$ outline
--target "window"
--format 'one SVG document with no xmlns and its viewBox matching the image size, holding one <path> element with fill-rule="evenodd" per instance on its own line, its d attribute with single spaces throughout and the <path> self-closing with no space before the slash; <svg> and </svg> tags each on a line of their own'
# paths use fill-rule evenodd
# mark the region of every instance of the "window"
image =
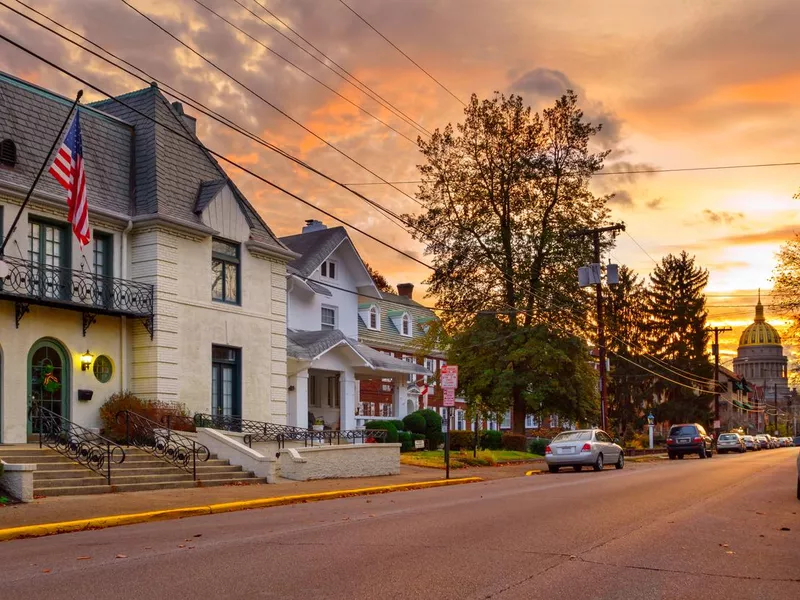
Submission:
<svg viewBox="0 0 800 600">
<path fill-rule="evenodd" d="M 234 304 L 240 304 L 239 285 L 240 280 L 239 269 L 240 264 L 239 255 L 239 245 L 221 240 L 216 239 L 212 240 L 212 300 Z"/>
<path fill-rule="evenodd" d="M 512 412 L 508 411 L 503 416 L 502 422 L 500 428 L 503 429 L 510 429 L 511 427 L 511 413 Z"/>
<path fill-rule="evenodd" d="M 435 388 L 436 365 L 436 359 L 429 358 L 425 358 L 424 363 L 425 368 L 433 373 L 433 376 L 426 376 L 426 381 L 427 385 L 431 388 Z"/>
<path fill-rule="evenodd" d="M 369 310 L 369 321 L 368 325 L 369 329 L 375 330 L 379 330 L 379 312 L 377 307 L 373 305 Z"/>
<path fill-rule="evenodd" d="M 240 351 L 234 348 L 219 346 L 212 346 L 212 390 L 211 409 L 213 415 L 232 416 L 241 416 Z"/>
<path fill-rule="evenodd" d="M 456 411 L 456 419 L 455 428 L 458 430 L 466 430 L 465 411 L 458 408 Z"/>
<path fill-rule="evenodd" d="M 15 143 L 10 139 L 4 139 L 0 144 L 0 165 L 11 167 L 15 167 L 17 160 L 17 153 Z"/>
<path fill-rule="evenodd" d="M 95 293 L 94 304 L 102 306 L 110 307 L 113 291 L 113 283 L 109 280 L 113 275 L 113 237 L 108 234 L 95 231 L 94 236 L 93 269 L 95 277 Z"/>
<path fill-rule="evenodd" d="M 406 313 L 402 315 L 401 326 L 401 333 L 403 336 L 412 337 L 411 321 L 410 316 Z"/>
<path fill-rule="evenodd" d="M 415 356 L 404 356 L 403 359 L 406 362 L 413 364 L 417 364 Z M 407 380 L 408 383 L 416 383 L 417 375 L 413 373 L 409 373 Z"/>
<path fill-rule="evenodd" d="M 340 377 L 337 373 L 337 376 L 327 377 L 327 406 L 333 408 L 340 408 Z"/>
<path fill-rule="evenodd" d="M 112 363 L 108 357 L 104 355 L 100 355 L 94 360 L 93 371 L 95 378 L 101 383 L 107 383 L 111 378 L 113 371 Z"/>
<path fill-rule="evenodd" d="M 336 311 L 335 307 L 323 306 L 321 308 L 321 329 L 325 329 L 330 330 L 336 329 L 337 325 L 336 320 Z"/>
<path fill-rule="evenodd" d="M 70 278 L 66 268 L 68 264 L 69 254 L 67 231 L 65 226 L 29 220 L 29 260 L 33 263 L 31 284 L 33 288 L 32 292 L 43 297 L 64 299 L 70 296 L 69 282 Z"/>
<path fill-rule="evenodd" d="M 536 419 L 534 415 L 529 414 L 527 415 L 526 416 L 525 423 L 525 427 L 528 428 L 537 428 L 538 426 Z"/>
<path fill-rule="evenodd" d="M 380 417 L 393 417 L 393 405 L 389 403 L 380 403 Z"/>
<path fill-rule="evenodd" d="M 323 262 L 320 267 L 320 272 L 321 276 L 330 279 L 337 279 L 337 263 L 333 261 L 328 260 Z"/>
</svg>

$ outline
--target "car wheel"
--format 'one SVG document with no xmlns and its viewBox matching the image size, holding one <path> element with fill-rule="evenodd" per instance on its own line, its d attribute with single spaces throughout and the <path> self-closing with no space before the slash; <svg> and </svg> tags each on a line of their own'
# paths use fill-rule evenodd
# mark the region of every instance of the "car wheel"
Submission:
<svg viewBox="0 0 800 600">
<path fill-rule="evenodd" d="M 576 472 L 578 472 L 582 471 L 582 466 L 580 465 L 575 465 L 577 466 L 573 466 L 573 470 Z"/>
<path fill-rule="evenodd" d="M 683 458 L 684 460 L 684 454 L 678 454 L 678 458 L 682 460 Z"/>
<path fill-rule="evenodd" d="M 620 452 L 618 460 L 615 465 L 615 468 L 619 470 L 624 468 L 624 456 L 622 452 Z"/>
<path fill-rule="evenodd" d="M 707 458 L 707 455 L 705 447 L 704 447 L 699 451 L 698 455 L 700 459 L 704 459 Z"/>
<path fill-rule="evenodd" d="M 548 468 L 550 473 L 557 473 L 559 472 L 559 468 L 558 466 L 550 465 Z"/>
<path fill-rule="evenodd" d="M 598 456 L 593 468 L 595 471 L 599 471 L 603 470 L 604 467 L 603 456 L 601 452 Z"/>
<path fill-rule="evenodd" d="M 706 458 L 710 458 L 709 459 L 713 457 L 714 453 L 713 449 L 708 449 L 706 452 Z"/>
<path fill-rule="evenodd" d="M 676 455 L 673 453 L 668 453 L 668 456 L 669 460 L 674 460 L 676 459 Z"/>
</svg>

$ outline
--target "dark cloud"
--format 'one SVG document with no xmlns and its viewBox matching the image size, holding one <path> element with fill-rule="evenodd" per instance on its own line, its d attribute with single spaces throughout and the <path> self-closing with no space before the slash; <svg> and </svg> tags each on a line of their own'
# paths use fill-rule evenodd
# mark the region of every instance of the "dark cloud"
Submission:
<svg viewBox="0 0 800 600">
<path fill-rule="evenodd" d="M 529 102 L 533 99 L 543 99 L 548 102 L 563 95 L 567 90 L 571 89 L 577 92 L 583 91 L 562 72 L 554 69 L 536 68 L 524 74 L 511 83 L 511 88 L 515 93 L 525 96 Z"/>
<path fill-rule="evenodd" d="M 608 201 L 609 204 L 620 207 L 624 207 L 629 208 L 634 206 L 634 202 L 632 196 L 628 191 L 624 190 L 618 190 L 612 194 Z"/>
<path fill-rule="evenodd" d="M 735 222 L 745 219 L 744 212 L 713 211 L 709 209 L 704 209 L 701 214 L 706 221 L 717 224 L 724 224 L 729 225 Z"/>
<path fill-rule="evenodd" d="M 663 207 L 664 197 L 658 197 L 650 200 L 645 203 L 645 205 L 648 209 L 655 210 L 661 210 Z"/>
</svg>

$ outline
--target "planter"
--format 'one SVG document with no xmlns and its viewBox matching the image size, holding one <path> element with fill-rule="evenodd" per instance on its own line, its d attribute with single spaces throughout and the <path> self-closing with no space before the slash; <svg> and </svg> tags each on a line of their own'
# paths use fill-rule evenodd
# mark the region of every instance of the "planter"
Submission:
<svg viewBox="0 0 800 600">
<path fill-rule="evenodd" d="M 315 424 L 311 427 L 313 427 L 313 431 L 321 432 L 324 431 L 324 425 L 319 425 Z"/>
</svg>

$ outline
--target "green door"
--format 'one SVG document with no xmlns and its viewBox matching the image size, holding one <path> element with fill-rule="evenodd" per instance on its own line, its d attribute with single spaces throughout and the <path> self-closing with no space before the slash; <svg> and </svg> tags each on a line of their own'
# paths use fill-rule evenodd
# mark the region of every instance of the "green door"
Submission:
<svg viewBox="0 0 800 600">
<path fill-rule="evenodd" d="M 29 354 L 28 370 L 29 380 L 29 400 L 31 404 L 36 403 L 42 407 L 66 418 L 70 418 L 69 389 L 70 364 L 66 353 L 59 343 L 45 339 L 37 342 L 32 348 Z M 28 420 L 29 433 L 39 433 L 38 429 Z"/>
</svg>

